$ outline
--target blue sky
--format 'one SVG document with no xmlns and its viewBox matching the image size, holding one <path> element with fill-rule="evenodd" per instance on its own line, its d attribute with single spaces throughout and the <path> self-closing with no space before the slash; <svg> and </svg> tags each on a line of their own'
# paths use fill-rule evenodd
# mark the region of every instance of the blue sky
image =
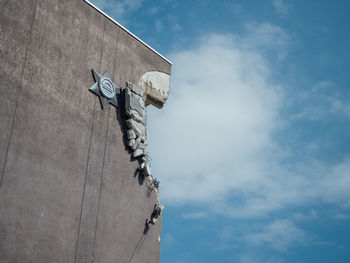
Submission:
<svg viewBox="0 0 350 263">
<path fill-rule="evenodd" d="M 92 0 L 95 4 L 173 62 L 170 98 L 162 110 L 148 108 L 148 135 L 153 174 L 160 179 L 160 199 L 164 203 L 161 263 L 232 262 L 350 262 L 350 73 L 350 42 L 349 25 L 350 1 L 229 0 L 225 1 L 204 0 L 200 1 L 160 0 L 155 1 L 137 0 Z"/>
</svg>

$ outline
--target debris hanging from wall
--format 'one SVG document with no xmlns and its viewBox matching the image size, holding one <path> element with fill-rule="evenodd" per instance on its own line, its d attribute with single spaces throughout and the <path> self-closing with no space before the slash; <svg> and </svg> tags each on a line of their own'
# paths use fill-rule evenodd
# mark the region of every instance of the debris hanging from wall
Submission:
<svg viewBox="0 0 350 263">
<path fill-rule="evenodd" d="M 130 82 L 126 82 L 126 87 L 124 92 L 126 121 L 127 130 L 128 146 L 132 151 L 132 156 L 139 159 L 140 163 L 139 167 L 139 171 L 147 178 L 151 185 L 153 185 L 154 181 L 150 167 L 148 163 L 149 159 L 148 153 L 146 149 L 147 145 L 146 127 L 145 108 L 145 103 L 143 97 L 144 96 L 143 91 L 139 89 L 136 85 Z M 156 192 L 158 198 L 158 187 L 151 188 Z M 157 180 L 157 187 L 159 183 Z"/>
</svg>

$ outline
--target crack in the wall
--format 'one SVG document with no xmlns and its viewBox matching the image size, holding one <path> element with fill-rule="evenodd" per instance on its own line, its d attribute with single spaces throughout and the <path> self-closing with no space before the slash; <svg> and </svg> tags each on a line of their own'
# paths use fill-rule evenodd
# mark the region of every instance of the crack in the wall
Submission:
<svg viewBox="0 0 350 263">
<path fill-rule="evenodd" d="M 36 0 L 34 5 L 34 9 L 31 21 L 31 24 L 29 34 L 28 42 L 25 49 L 25 53 L 23 65 L 21 72 L 21 75 L 19 89 L 16 95 L 16 100 L 15 107 L 12 119 L 11 128 L 10 127 L 9 137 L 6 149 L 5 157 L 4 159 L 2 171 L 0 179 L 0 189 L 2 186 L 5 174 L 7 162 L 10 146 L 12 139 L 13 127 L 14 127 L 17 110 L 17 108 L 19 101 L 23 85 L 23 82 L 24 72 L 27 65 L 27 61 L 28 51 L 29 47 L 32 42 L 32 36 L 37 9 L 37 3 L 38 1 Z"/>
</svg>

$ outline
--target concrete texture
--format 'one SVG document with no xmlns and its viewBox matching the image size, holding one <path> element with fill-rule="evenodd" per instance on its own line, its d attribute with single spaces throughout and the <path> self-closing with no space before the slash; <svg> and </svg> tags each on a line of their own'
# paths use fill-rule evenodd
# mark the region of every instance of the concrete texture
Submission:
<svg viewBox="0 0 350 263">
<path fill-rule="evenodd" d="M 171 66 L 168 62 L 82 0 L 0 0 L 0 195 L 0 262 L 121 262 L 158 262 L 160 247 L 158 239 L 161 232 L 161 219 L 155 225 L 145 226 L 145 221 L 151 216 L 154 206 L 158 202 L 154 190 L 151 196 L 147 196 L 148 189 L 146 181 L 135 172 L 139 164 L 131 158 L 131 153 L 126 145 L 126 128 L 123 107 L 116 109 L 110 105 L 102 110 L 97 96 L 88 91 L 94 81 L 90 69 L 102 72 L 110 69 L 112 81 L 123 88 L 127 80 L 136 84 L 143 74 L 150 71 L 158 71 L 170 74 Z"/>
</svg>

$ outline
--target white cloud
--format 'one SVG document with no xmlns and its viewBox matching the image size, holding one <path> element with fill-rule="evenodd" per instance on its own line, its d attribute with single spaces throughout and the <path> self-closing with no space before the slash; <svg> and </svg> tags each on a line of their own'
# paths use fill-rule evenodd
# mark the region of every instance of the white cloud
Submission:
<svg viewBox="0 0 350 263">
<path fill-rule="evenodd" d="M 296 245 L 300 245 L 305 244 L 305 238 L 306 236 L 304 232 L 299 228 L 291 221 L 287 220 L 276 220 L 268 225 L 264 226 L 261 232 L 253 233 L 247 235 L 246 240 L 250 243 L 255 245 L 259 245 L 270 246 L 275 249 L 280 251 L 284 251 L 290 247 Z"/>
<path fill-rule="evenodd" d="M 280 108 L 287 102 L 277 85 L 271 78 L 272 67 L 266 60 L 265 51 L 281 50 L 284 42 L 270 41 L 270 39 L 277 39 L 276 35 L 288 36 L 282 29 L 269 24 L 250 24 L 243 36 L 231 35 L 211 35 L 204 37 L 191 49 L 174 53 L 170 57 L 174 63 L 173 68 L 171 93 L 164 110 L 148 110 L 148 136 L 150 153 L 153 159 L 152 170 L 161 181 L 160 195 L 162 201 L 169 205 L 180 205 L 188 203 L 207 204 L 211 211 L 232 217 L 244 217 L 261 216 L 286 207 L 302 205 L 315 200 L 326 202 L 349 204 L 350 196 L 350 159 L 340 160 L 338 164 L 323 163 L 308 156 L 301 162 L 292 165 L 285 161 L 284 145 L 278 145 L 274 138 L 284 120 L 279 115 Z M 261 40 L 254 45 L 255 40 Z"/>
<path fill-rule="evenodd" d="M 285 1 L 281 0 L 273 0 L 273 2 L 272 3 L 277 13 L 279 13 L 281 15 L 287 15 L 291 7 L 289 4 L 285 3 Z"/>
<path fill-rule="evenodd" d="M 161 193 L 163 198 L 169 202 L 204 201 L 221 199 L 232 190 L 241 188 L 242 184 L 248 185 L 261 176 L 260 171 L 263 165 L 263 160 L 258 156 L 265 156 L 264 151 L 271 147 L 271 132 L 273 131 L 280 101 L 280 97 L 276 88 L 269 80 L 270 70 L 265 60 L 259 53 L 246 49 L 235 43 L 236 36 L 226 35 L 212 35 L 202 39 L 201 44 L 196 49 L 177 53 L 172 55 L 174 63 L 173 73 L 172 92 L 165 111 L 155 111 L 149 112 L 149 138 L 152 156 L 157 164 L 154 168 L 156 173 L 163 180 Z"/>
<path fill-rule="evenodd" d="M 270 166 L 269 171 L 259 171 L 264 175 L 257 179 L 254 183 L 256 191 L 251 190 L 243 185 L 244 200 L 240 203 L 232 207 L 227 202 L 217 206 L 216 212 L 234 217 L 248 217 L 265 215 L 272 211 L 292 206 L 303 205 L 315 201 L 329 203 L 336 203 L 340 206 L 346 209 L 350 208 L 350 160 L 347 159 L 335 165 L 331 165 L 307 158 L 304 163 L 298 163 L 291 167 L 287 167 L 281 164 L 277 164 Z M 278 156 L 269 156 L 273 158 L 277 160 Z"/>
</svg>

